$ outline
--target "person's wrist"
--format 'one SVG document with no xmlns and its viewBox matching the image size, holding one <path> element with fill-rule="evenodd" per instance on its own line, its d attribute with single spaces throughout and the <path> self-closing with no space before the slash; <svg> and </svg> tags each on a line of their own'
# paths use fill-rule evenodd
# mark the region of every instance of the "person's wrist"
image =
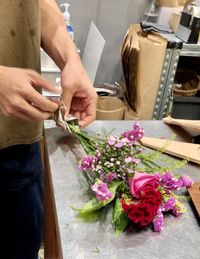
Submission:
<svg viewBox="0 0 200 259">
<path fill-rule="evenodd" d="M 74 63 L 77 67 L 77 65 L 81 65 L 82 64 L 81 62 L 80 55 L 79 57 L 78 53 L 74 53 L 69 55 L 64 59 L 63 60 L 61 67 L 60 66 L 61 72 L 68 66 L 74 66 Z"/>
</svg>

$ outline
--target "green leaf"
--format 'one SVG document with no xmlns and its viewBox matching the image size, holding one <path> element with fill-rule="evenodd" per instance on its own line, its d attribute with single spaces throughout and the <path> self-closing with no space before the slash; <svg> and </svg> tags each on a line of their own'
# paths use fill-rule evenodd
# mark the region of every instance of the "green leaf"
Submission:
<svg viewBox="0 0 200 259">
<path fill-rule="evenodd" d="M 94 198 L 89 201 L 86 205 L 79 209 L 72 207 L 73 210 L 79 212 L 78 216 L 85 218 L 87 215 L 95 211 L 100 209 L 113 201 L 115 197 L 116 193 L 116 192 L 118 188 L 123 182 L 121 181 L 114 181 L 109 185 L 109 189 L 112 194 L 113 194 L 111 199 L 103 201 L 99 201 L 98 199 Z"/>
<path fill-rule="evenodd" d="M 127 226 L 129 222 L 129 220 L 127 214 L 124 212 L 119 198 L 118 197 L 115 201 L 115 203 L 113 213 L 113 223 L 115 227 L 115 231 L 117 234 L 121 234 L 123 231 Z"/>
</svg>

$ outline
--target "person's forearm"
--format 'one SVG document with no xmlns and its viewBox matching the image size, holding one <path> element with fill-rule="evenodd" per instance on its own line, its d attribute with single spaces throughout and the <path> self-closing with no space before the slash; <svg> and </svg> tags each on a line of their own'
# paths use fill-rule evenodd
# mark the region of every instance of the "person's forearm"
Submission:
<svg viewBox="0 0 200 259">
<path fill-rule="evenodd" d="M 64 19 L 55 1 L 53 0 L 40 0 L 41 4 L 41 24 L 42 46 L 45 51 L 46 51 L 55 62 L 62 71 L 66 63 L 78 58 L 79 59 L 75 45 L 68 34 L 65 23 L 64 24 Z"/>
</svg>

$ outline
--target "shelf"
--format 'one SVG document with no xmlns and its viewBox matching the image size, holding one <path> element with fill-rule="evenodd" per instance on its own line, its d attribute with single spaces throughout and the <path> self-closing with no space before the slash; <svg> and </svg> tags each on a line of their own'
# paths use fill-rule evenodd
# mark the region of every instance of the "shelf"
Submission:
<svg viewBox="0 0 200 259">
<path fill-rule="evenodd" d="M 198 57 L 200 57 L 200 44 L 186 44 L 184 43 L 180 52 L 180 56 Z"/>
</svg>

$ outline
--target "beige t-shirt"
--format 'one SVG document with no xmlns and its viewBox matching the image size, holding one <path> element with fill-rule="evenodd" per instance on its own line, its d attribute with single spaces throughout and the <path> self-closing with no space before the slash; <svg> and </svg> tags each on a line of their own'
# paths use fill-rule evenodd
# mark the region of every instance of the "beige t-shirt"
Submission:
<svg viewBox="0 0 200 259">
<path fill-rule="evenodd" d="M 40 17 L 39 0 L 0 0 L 0 65 L 4 66 L 26 68 L 34 69 L 40 73 Z M 0 149 L 6 147 L 17 144 L 27 144 L 36 142 L 40 139 L 42 130 L 42 123 L 40 122 L 29 123 L 19 119 L 4 116 L 0 110 Z"/>
</svg>

